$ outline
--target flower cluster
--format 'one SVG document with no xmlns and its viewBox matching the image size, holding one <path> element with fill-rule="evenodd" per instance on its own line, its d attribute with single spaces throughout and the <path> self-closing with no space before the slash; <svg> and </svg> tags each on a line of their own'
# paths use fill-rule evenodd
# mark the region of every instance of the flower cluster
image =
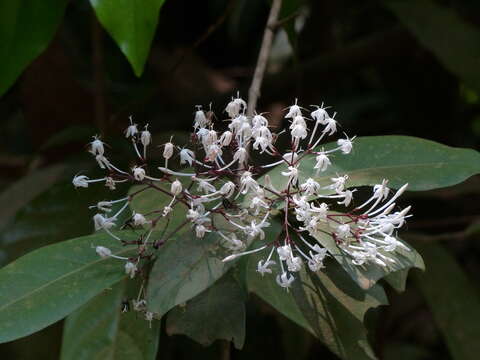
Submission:
<svg viewBox="0 0 480 360">
<path fill-rule="evenodd" d="M 257 263 L 257 271 L 262 276 L 274 272 L 279 286 L 288 289 L 303 267 L 315 272 L 322 270 L 326 256 L 335 256 L 325 245 L 325 238 L 356 266 L 372 265 L 389 268 L 395 261 L 393 253 L 399 249 L 410 250 L 395 237 L 396 230 L 404 224 L 410 207 L 397 211 L 395 202 L 406 189 L 406 184 L 394 193 L 389 189 L 387 180 L 373 186 L 371 196 L 361 204 L 354 206 L 354 193 L 347 175 L 337 174 L 322 181 L 320 175 L 328 171 L 335 156 L 348 156 L 352 151 L 354 139 L 345 135 L 327 150 L 320 145 L 326 138 L 337 133 L 337 119 L 329 114 L 325 106 L 315 106 L 309 111 L 295 103 L 287 108 L 284 118 L 286 128 L 276 133 L 270 126 L 266 114 L 247 115 L 247 103 L 238 96 L 226 105 L 227 122 L 218 120 L 211 111 L 204 111 L 199 105 L 194 114 L 194 124 L 190 142 L 185 148 L 175 144 L 172 138 L 160 146 L 162 159 L 160 165 L 152 169 L 147 161 L 147 150 L 153 141 L 147 125 L 142 131 L 132 119 L 124 134 L 132 144 L 138 164 L 127 170 L 121 170 L 106 158 L 103 140 L 96 136 L 88 146 L 100 168 L 105 169 L 107 174 L 102 178 L 92 180 L 85 175 L 78 175 L 72 180 L 75 187 L 88 187 L 91 183 L 102 182 L 111 190 L 115 190 L 116 184 L 126 182 L 145 185 L 143 189 L 117 200 L 100 202 L 91 207 L 99 211 L 93 218 L 95 229 L 105 231 L 118 241 L 129 243 L 121 238 L 121 233 L 111 231 L 118 225 L 118 217 L 128 211 L 129 224 L 145 230 L 137 242 L 129 242 L 139 245 L 138 256 L 126 258 L 116 256 L 107 248 L 99 246 L 95 249 L 101 257 L 114 257 L 125 261 L 125 272 L 133 278 L 138 273 L 142 259 L 150 256 L 168 239 L 185 228 L 201 241 L 206 236 L 215 236 L 225 251 L 222 261 L 227 262 L 248 254 L 264 252 L 264 257 Z M 169 199 L 160 209 L 142 214 L 128 209 L 133 197 L 146 189 L 156 189 Z M 162 229 L 160 240 L 152 240 L 152 234 L 162 220 L 182 216 L 184 222 L 176 229 Z M 281 233 L 273 240 L 258 247 L 256 240 L 264 240 L 266 231 L 273 222 L 281 223 Z M 276 165 L 281 167 L 274 180 L 267 172 Z M 313 170 L 302 168 L 302 162 L 314 160 Z M 280 149 L 280 137 L 287 137 L 288 149 Z M 253 162 L 256 157 L 273 159 L 268 163 Z M 112 207 L 115 203 L 119 208 L 113 215 Z"/>
</svg>

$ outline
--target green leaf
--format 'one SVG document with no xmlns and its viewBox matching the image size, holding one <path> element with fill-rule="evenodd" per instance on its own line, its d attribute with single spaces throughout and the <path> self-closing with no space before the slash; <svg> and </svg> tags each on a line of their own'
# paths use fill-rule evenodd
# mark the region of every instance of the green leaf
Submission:
<svg viewBox="0 0 480 360">
<path fill-rule="evenodd" d="M 109 247 L 115 255 L 125 256 L 132 251 L 132 247 L 125 247 L 105 234 L 100 233 L 93 235 L 74 239 L 42 248 L 28 254 L 8 265 L 0 269 L 0 343 L 10 341 L 33 333 L 63 318 L 103 290 L 125 277 L 123 264 L 118 260 L 110 258 L 102 259 L 97 255 L 93 246 L 100 245 Z M 130 238 L 137 235 L 124 233 L 124 238 Z"/>
<path fill-rule="evenodd" d="M 94 204 L 105 195 L 106 189 L 101 185 L 84 189 L 75 190 L 70 181 L 55 184 L 26 204 L 17 214 L 14 220 L 4 227 L 0 235 L 0 244 L 4 256 L 0 260 L 0 264 L 4 264 L 6 260 L 10 261 L 34 249 L 66 239 L 89 234 L 93 231 L 92 212 L 87 206 Z M 18 183 L 11 188 L 15 190 L 12 194 L 18 194 L 23 191 L 26 197 L 33 195 L 33 190 L 26 190 Z M 45 169 L 45 173 L 39 176 L 48 178 L 49 170 Z M 24 185 L 28 186 L 32 181 L 25 179 Z M 20 204 L 15 206 L 15 201 L 10 200 L 16 210 Z M 57 173 L 52 169 L 51 176 Z M 45 181 L 36 176 L 39 181 Z"/>
<path fill-rule="evenodd" d="M 0 194 L 0 203 L 9 205 L 0 208 L 0 228 L 3 228 L 15 215 L 19 210 L 32 200 L 50 187 L 62 177 L 66 169 L 66 165 L 55 165 L 35 171 L 18 180 Z"/>
<path fill-rule="evenodd" d="M 279 21 L 286 20 L 290 18 L 290 20 L 286 21 L 283 28 L 287 34 L 290 44 L 295 52 L 297 48 L 297 33 L 295 27 L 295 18 L 293 17 L 300 9 L 304 2 L 303 0 L 282 0 L 282 6 L 279 15 Z"/>
<path fill-rule="evenodd" d="M 444 338 L 453 359 L 458 360 L 478 359 L 480 351 L 480 344 L 477 340 L 480 332 L 480 298 L 478 292 L 478 288 L 471 283 L 463 271 L 446 249 L 434 243 L 423 246 L 419 249 L 427 265 L 426 273 L 417 274 L 414 278 L 433 314 L 434 319 Z"/>
<path fill-rule="evenodd" d="M 240 350 L 243 346 L 245 338 L 245 295 L 244 291 L 236 281 L 232 274 L 227 274 L 206 290 L 189 301 L 184 305 L 175 307 L 168 315 L 166 325 L 166 330 L 169 335 L 180 334 L 186 335 L 205 346 L 211 345 L 216 339 L 223 339 L 229 341 L 233 341 L 236 348 Z"/>
<path fill-rule="evenodd" d="M 304 270 L 293 275 L 297 276 L 290 293 L 276 284 L 274 275 L 267 274 L 263 277 L 255 271 L 258 260 L 265 258 L 265 254 L 259 253 L 250 255 L 247 272 L 248 288 L 284 315 L 316 336 L 333 352 L 344 359 L 371 359 L 375 358 L 368 344 L 366 331 L 363 325 L 364 316 L 368 310 L 387 303 L 386 296 L 381 285 L 374 285 L 369 290 L 360 289 L 335 261 L 328 261 L 324 270 L 315 274 Z M 265 242 L 272 242 L 280 232 L 278 224 L 273 229 L 269 229 Z M 273 269 L 275 273 L 278 269 Z"/>
<path fill-rule="evenodd" d="M 433 52 L 443 65 L 467 84 L 480 91 L 480 74 L 478 70 L 480 54 L 480 29 L 474 25 L 462 19 L 453 8 L 448 8 L 430 0 L 384 0 L 385 6 L 391 10 L 419 41 L 423 46 Z"/>
<path fill-rule="evenodd" d="M 410 246 L 406 245 L 412 250 L 408 251 L 399 247 L 393 252 L 386 253 L 384 254 L 395 261 L 387 267 L 383 267 L 373 263 L 370 263 L 359 266 L 353 264 L 350 257 L 345 254 L 337 245 L 331 235 L 321 232 L 315 233 L 315 239 L 324 247 L 325 247 L 332 256 L 361 288 L 367 289 L 374 285 L 377 281 L 391 273 L 403 270 L 407 270 L 414 267 L 424 270 L 423 258 Z M 397 286 L 401 288 L 401 282 L 406 280 L 406 275 L 404 273 L 405 279 L 398 279 Z M 325 229 L 326 231 L 331 232 L 332 230 Z M 397 238 L 398 241 L 403 241 Z"/>
<path fill-rule="evenodd" d="M 213 234 L 208 234 L 202 239 L 196 238 L 189 227 L 186 231 L 180 232 L 174 237 L 168 240 L 160 249 L 149 278 L 147 297 L 147 302 L 149 310 L 161 316 L 177 305 L 182 304 L 196 296 L 209 287 L 227 271 L 229 266 L 221 261 L 221 257 L 214 254 L 219 250 L 218 237 Z"/>
<path fill-rule="evenodd" d="M 9 0 L 0 2 L 0 96 L 4 94 L 12 85 L 25 68 L 40 54 L 47 48 L 62 20 L 68 0 Z"/>
<path fill-rule="evenodd" d="M 130 63 L 135 73 L 138 77 L 142 75 L 157 25 L 160 9 L 166 0 L 89 0 L 95 11 L 99 21 L 116 42 Z"/>
<path fill-rule="evenodd" d="M 405 136 L 376 136 L 357 138 L 354 142 L 353 152 L 347 155 L 337 154 L 331 158 L 332 164 L 325 172 L 321 172 L 316 176 L 316 169 L 313 168 L 316 162 L 314 155 L 307 155 L 300 163 L 300 179 L 303 180 L 309 177 L 313 177 L 323 185 L 331 183 L 330 178 L 338 174 L 346 174 L 350 177 L 346 185 L 350 187 L 379 184 L 384 179 L 388 179 L 390 188 L 398 188 L 409 182 L 408 190 L 416 191 L 427 190 L 455 185 L 480 172 L 480 153 L 474 150 L 450 147 L 428 140 Z M 279 173 L 285 170 L 285 166 L 281 165 L 268 172 L 276 188 L 285 188 L 286 178 Z M 335 143 L 325 144 L 325 149 L 335 148 Z"/>
<path fill-rule="evenodd" d="M 64 328 L 63 341 L 62 345 L 61 360 L 102 360 L 107 359 L 124 360 L 154 360 L 157 354 L 160 329 L 160 321 L 154 320 L 150 325 L 140 314 L 133 311 L 122 313 L 122 302 L 127 296 L 127 284 L 125 280 L 110 288 L 105 290 L 67 317 Z M 130 284 L 133 280 L 127 280 Z"/>
</svg>

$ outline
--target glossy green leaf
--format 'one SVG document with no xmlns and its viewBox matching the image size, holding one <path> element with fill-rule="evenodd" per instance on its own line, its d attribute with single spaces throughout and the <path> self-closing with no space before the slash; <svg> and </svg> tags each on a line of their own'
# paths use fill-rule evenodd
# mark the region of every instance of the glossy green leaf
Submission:
<svg viewBox="0 0 480 360">
<path fill-rule="evenodd" d="M 89 0 L 100 22 L 116 42 L 130 63 L 136 75 L 141 77 L 147 59 L 158 22 L 159 12 L 165 0 Z"/>
<path fill-rule="evenodd" d="M 322 232 L 318 232 L 314 237 L 321 245 L 327 249 L 330 254 L 342 267 L 361 288 L 367 289 L 374 285 L 377 281 L 391 273 L 412 268 L 424 269 L 424 265 L 422 257 L 410 245 L 406 245 L 412 250 L 408 251 L 399 247 L 393 252 L 384 254 L 395 261 L 387 267 L 384 267 L 371 263 L 360 266 L 354 265 L 351 258 L 341 251 L 331 236 Z M 402 279 L 398 279 L 398 286 L 400 286 Z M 326 231 L 331 232 L 332 230 L 325 229 Z"/>
<path fill-rule="evenodd" d="M 455 185 L 480 172 L 480 153 L 475 150 L 449 147 L 429 140 L 405 136 L 375 136 L 373 137 L 362 137 L 355 139 L 352 153 L 347 155 L 337 153 L 331 157 L 332 164 L 327 170 L 316 175 L 315 162 L 315 156 L 311 155 L 305 157 L 300 164 L 300 179 L 313 177 L 323 185 L 330 184 L 330 178 L 338 174 L 346 174 L 350 177 L 347 183 L 348 187 L 379 184 L 384 179 L 389 179 L 389 187 L 398 188 L 409 182 L 408 190 L 416 191 L 427 190 Z M 278 188 L 284 188 L 287 179 L 279 173 L 285 170 L 285 166 L 281 165 L 269 172 L 274 184 Z M 335 142 L 325 145 L 325 149 L 330 149 L 336 146 Z"/>
<path fill-rule="evenodd" d="M 47 48 L 62 20 L 68 0 L 10 0 L 0 2 L 0 96 L 4 94 L 12 85 L 25 68 L 40 54 Z"/>
<path fill-rule="evenodd" d="M 363 324 L 364 316 L 368 310 L 388 303 L 382 286 L 376 285 L 367 290 L 359 288 L 339 265 L 332 260 L 327 262 L 324 270 L 315 274 L 304 270 L 295 274 L 297 278 L 289 292 L 277 285 L 274 275 L 268 274 L 263 277 L 255 271 L 258 260 L 265 258 L 265 254 L 251 254 L 248 263 L 247 277 L 249 289 L 284 315 L 316 336 L 333 352 L 344 359 L 375 359 L 367 341 L 366 330 Z M 266 242 L 270 242 L 281 231 L 277 226 L 277 231 L 268 230 Z M 274 268 L 274 273 L 279 270 Z"/>
<path fill-rule="evenodd" d="M 28 335 L 45 327 L 63 318 L 102 291 L 125 277 L 123 262 L 110 258 L 106 259 L 100 258 L 93 247 L 97 245 L 107 246 L 111 249 L 113 254 L 124 256 L 132 252 L 132 247 L 124 247 L 120 243 L 104 233 L 73 239 L 39 249 L 28 254 L 0 269 L 0 342 L 6 342 Z M 137 235 L 124 233 L 126 239 Z"/>
<path fill-rule="evenodd" d="M 151 324 L 142 318 L 141 314 L 131 311 L 122 314 L 122 302 L 127 298 L 127 281 L 122 281 L 109 289 L 105 290 L 67 317 L 64 327 L 61 360 L 101 360 L 105 359 L 120 360 L 154 360 L 157 354 L 160 329 L 160 321 L 154 319 Z M 128 279 L 129 284 L 134 282 Z"/>
<path fill-rule="evenodd" d="M 467 84 L 477 90 L 480 90 L 480 74 L 478 70 L 478 60 L 480 56 L 480 29 L 466 20 L 462 19 L 455 9 L 442 6 L 431 0 L 384 0 L 384 4 L 391 10 L 419 41 L 423 46 L 433 52 L 443 65 Z"/>
<path fill-rule="evenodd" d="M 187 230 L 170 239 L 160 248 L 157 258 L 150 274 L 148 286 L 147 299 L 149 310 L 161 316 L 176 305 L 183 304 L 209 287 L 227 271 L 229 266 L 221 261 L 222 257 L 216 254 L 219 249 L 218 238 L 213 234 L 208 234 L 202 239 L 197 239 L 188 226 Z"/>
<path fill-rule="evenodd" d="M 477 359 L 480 352 L 480 344 L 477 337 L 480 332 L 480 298 L 477 287 L 469 280 L 464 272 L 449 252 L 440 245 L 432 243 L 419 248 L 427 266 L 425 273 L 417 274 L 414 278 L 433 314 L 434 319 L 444 338 L 453 359 L 458 360 L 472 360 Z"/>
<path fill-rule="evenodd" d="M 175 307 L 168 315 L 166 325 L 166 330 L 169 335 L 180 334 L 186 335 L 205 346 L 211 345 L 216 339 L 223 339 L 228 341 L 232 341 L 237 349 L 242 349 L 245 339 L 245 294 L 243 290 L 235 279 L 232 274 L 227 274 L 206 290 L 192 299 L 188 301 L 183 305 Z"/>
</svg>

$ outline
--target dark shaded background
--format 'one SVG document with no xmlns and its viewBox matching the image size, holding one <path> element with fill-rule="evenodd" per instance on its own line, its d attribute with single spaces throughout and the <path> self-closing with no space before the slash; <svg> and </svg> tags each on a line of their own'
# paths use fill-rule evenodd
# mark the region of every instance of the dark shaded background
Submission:
<svg viewBox="0 0 480 360">
<path fill-rule="evenodd" d="M 88 157 L 81 152 L 93 133 L 101 134 L 108 143 L 117 146 L 130 114 L 140 123 L 149 123 L 152 133 L 190 130 L 194 105 L 212 103 L 218 114 L 237 89 L 246 97 L 268 12 L 268 2 L 253 0 L 213 0 L 205 1 L 169 0 L 162 9 L 158 28 L 145 73 L 138 80 L 116 45 L 100 26 L 87 1 L 70 1 L 64 21 L 49 48 L 29 66 L 16 84 L 0 100 L 2 127 L 0 134 L 0 183 L 5 187 L 32 172 L 57 164 L 82 164 Z M 338 111 L 337 118 L 348 132 L 359 136 L 392 134 L 418 136 L 453 146 L 477 148 L 480 141 L 480 94 L 443 67 L 437 56 L 420 43 L 395 16 L 377 1 L 339 0 L 306 1 L 300 17 L 306 21 L 296 40 L 295 53 L 280 60 L 273 55 L 259 103 L 259 110 L 277 112 L 297 98 L 305 105 L 324 102 Z M 454 188 L 408 195 L 404 201 L 414 205 L 414 218 L 409 223 L 409 231 L 427 234 L 416 241 L 440 241 L 449 248 L 475 285 L 480 270 L 478 232 L 464 231 L 479 219 L 479 177 Z M 443 337 L 420 293 L 412 282 L 405 293 L 397 294 L 389 289 L 391 306 L 369 313 L 368 319 L 377 329 L 370 334 L 374 347 L 382 359 L 450 359 Z M 302 359 L 335 358 L 318 342 L 256 298 L 251 298 L 248 309 L 246 346 L 243 351 L 233 351 L 232 359 Z M 4 231 L 1 254 L 9 260 L 25 252 L 56 239 L 28 235 L 26 242 L 19 232 L 28 231 L 28 225 L 51 228 L 55 225 L 39 216 L 38 209 L 57 206 L 73 188 L 61 185 L 35 199 L 36 203 L 21 213 Z M 32 336 L 0 346 L 1 359 L 57 359 L 61 341 L 61 324 L 56 324 Z M 224 359 L 225 343 L 219 342 L 209 348 L 204 348 L 183 337 L 168 337 L 162 334 L 158 359 Z M 480 2 L 472 0 L 444 0 L 439 3 L 480 29 Z M 77 225 L 61 236 L 71 237 L 89 233 L 89 217 L 80 212 L 65 213 L 58 209 L 57 221 L 71 221 Z M 444 38 L 446 42 L 459 40 L 452 28 L 452 39 Z M 120 157 L 124 148 L 119 145 L 115 149 Z M 34 213 L 34 221 L 29 223 L 29 211 Z M 215 26 L 223 16 L 225 20 L 220 26 Z"/>
</svg>

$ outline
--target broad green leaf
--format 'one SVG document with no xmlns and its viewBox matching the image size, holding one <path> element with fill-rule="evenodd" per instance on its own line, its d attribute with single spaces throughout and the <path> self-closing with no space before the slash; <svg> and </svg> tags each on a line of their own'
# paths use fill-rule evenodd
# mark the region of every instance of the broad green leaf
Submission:
<svg viewBox="0 0 480 360">
<path fill-rule="evenodd" d="M 198 239 L 189 229 L 179 233 L 174 237 L 170 239 L 160 248 L 157 258 L 150 274 L 147 295 L 147 302 L 149 310 L 161 316 L 177 305 L 182 304 L 196 296 L 209 287 L 227 271 L 229 266 L 221 261 L 222 257 L 215 254 L 219 250 L 218 237 L 213 234 L 208 234 L 202 239 Z"/>
<path fill-rule="evenodd" d="M 158 22 L 159 12 L 165 0 L 89 0 L 95 11 L 99 21 L 116 42 L 130 63 L 136 75 L 141 77 L 147 59 Z"/>
<path fill-rule="evenodd" d="M 140 314 L 133 311 L 122 313 L 122 303 L 127 297 L 127 281 L 133 284 L 132 280 L 122 281 L 111 288 L 105 290 L 67 317 L 64 327 L 61 360 L 102 360 L 106 359 L 119 360 L 155 360 L 157 352 L 160 328 L 160 321 L 155 320 L 150 324 Z"/>
<path fill-rule="evenodd" d="M 443 65 L 468 85 L 478 90 L 480 89 L 480 74 L 478 70 L 480 54 L 480 29 L 462 18 L 454 8 L 448 8 L 430 0 L 383 0 L 384 5 L 391 10 L 419 41 L 423 46 L 433 52 Z"/>
<path fill-rule="evenodd" d="M 176 307 L 167 315 L 166 330 L 169 335 L 180 334 L 186 335 L 205 346 L 211 345 L 216 339 L 223 339 L 228 341 L 232 341 L 237 349 L 242 349 L 245 338 L 245 295 L 244 291 L 236 281 L 232 274 L 227 274 L 206 290 L 192 299 L 188 301 L 183 305 Z"/>
<path fill-rule="evenodd" d="M 300 167 L 301 180 L 312 176 L 323 185 L 330 184 L 330 178 L 337 174 L 350 176 L 347 182 L 348 187 L 371 185 L 381 183 L 383 179 L 388 179 L 390 188 L 398 188 L 409 182 L 408 190 L 419 191 L 451 186 L 461 182 L 473 175 L 480 173 L 480 153 L 474 150 L 450 147 L 431 141 L 413 137 L 403 136 L 376 136 L 372 137 L 360 137 L 355 140 L 352 154 L 345 155 L 338 153 L 331 157 L 332 165 L 324 172 L 320 172 L 317 176 L 315 167 L 315 155 L 306 156 L 301 162 Z M 286 169 L 283 164 L 268 172 L 277 188 L 283 188 L 286 182 L 286 178 L 279 173 Z M 335 142 L 325 145 L 325 149 L 330 149 L 336 146 Z"/>
<path fill-rule="evenodd" d="M 424 265 L 422 257 L 410 245 L 405 244 L 412 250 L 408 251 L 399 247 L 393 252 L 384 254 L 395 261 L 387 267 L 383 267 L 372 263 L 365 264 L 361 266 L 354 265 L 350 256 L 346 255 L 337 245 L 331 236 L 322 232 L 315 233 L 315 238 L 321 245 L 327 249 L 330 254 L 362 289 L 367 289 L 374 285 L 377 281 L 391 273 L 403 270 L 407 270 L 414 267 L 424 270 Z M 402 279 L 398 279 L 397 284 L 400 288 Z M 326 231 L 330 232 L 333 230 L 325 229 Z"/>
<path fill-rule="evenodd" d="M 32 200 L 50 187 L 55 183 L 63 176 L 66 169 L 66 165 L 54 165 L 49 167 L 35 171 L 27 175 L 20 179 L 3 191 L 0 195 L 0 204 L 9 204 L 0 208 L 0 228 L 3 228 L 15 215 L 19 210 Z"/>
<path fill-rule="evenodd" d="M 123 262 L 111 258 L 105 259 L 101 258 L 96 254 L 94 246 L 99 245 L 109 247 L 115 255 L 125 256 L 132 252 L 132 246 L 123 247 L 121 243 L 102 233 L 83 237 L 66 241 L 36 250 L 0 269 L 0 343 L 9 341 L 28 335 L 45 327 L 61 319 L 79 307 L 106 288 L 114 284 L 125 277 Z M 135 234 L 121 233 L 125 239 L 136 238 Z"/>
<path fill-rule="evenodd" d="M 87 189 L 74 189 L 70 181 L 55 184 L 28 203 L 18 212 L 13 221 L 4 227 L 0 235 L 0 246 L 5 258 L 0 259 L 1 265 L 37 248 L 70 238 L 91 234 L 93 230 L 92 211 L 88 209 L 88 205 L 93 205 L 104 197 L 107 190 L 103 185 L 93 186 Z M 29 190 L 24 190 L 25 195 L 29 197 Z M 14 201 L 12 200 L 13 207 L 17 207 Z M 20 192 L 22 188 L 18 188 L 15 192 Z M 29 185 L 27 179 L 25 185 Z"/>
<path fill-rule="evenodd" d="M 477 337 L 480 332 L 480 299 L 477 287 L 469 281 L 464 272 L 447 250 L 440 245 L 431 243 L 423 246 L 419 249 L 427 265 L 425 273 L 417 274 L 414 278 L 433 314 L 434 319 L 444 338 L 453 359 L 458 360 L 469 360 L 477 359 L 480 352 L 480 344 Z"/>
<path fill-rule="evenodd" d="M 363 325 L 364 316 L 368 310 L 387 303 L 386 297 L 382 287 L 378 285 L 372 286 L 369 290 L 360 289 L 334 260 L 327 262 L 324 270 L 315 274 L 305 270 L 295 274 L 296 279 L 290 293 L 276 284 L 274 275 L 268 274 L 263 277 L 255 271 L 258 260 L 265 258 L 265 254 L 259 253 L 250 255 L 247 272 L 248 288 L 284 315 L 306 329 L 321 340 L 333 352 L 345 359 L 370 359 L 374 358 L 367 341 L 366 331 Z M 271 242 L 280 232 L 278 226 L 276 230 L 268 230 L 266 242 Z M 276 268 L 274 273 L 280 269 Z"/>
<path fill-rule="evenodd" d="M 10 0 L 0 2 L 0 96 L 4 94 L 12 85 L 25 68 L 40 54 L 47 48 L 62 20 L 68 0 Z"/>
</svg>

